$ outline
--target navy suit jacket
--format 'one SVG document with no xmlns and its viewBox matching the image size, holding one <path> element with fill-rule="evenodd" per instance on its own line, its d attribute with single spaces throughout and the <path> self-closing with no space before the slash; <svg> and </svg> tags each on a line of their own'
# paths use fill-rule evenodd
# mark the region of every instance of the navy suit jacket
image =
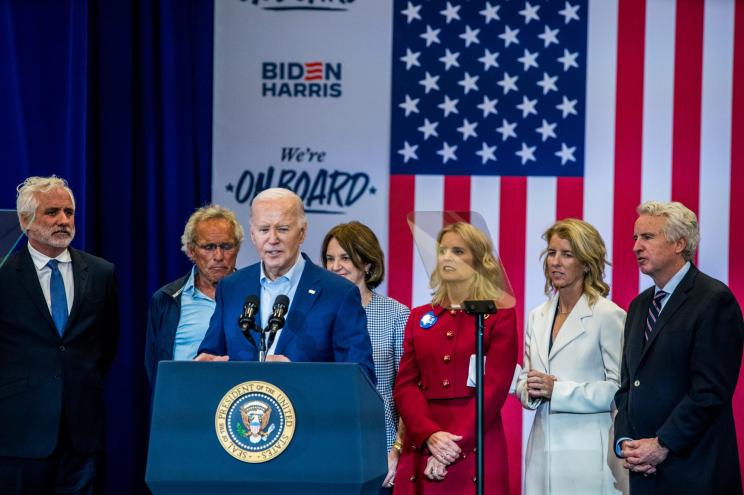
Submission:
<svg viewBox="0 0 744 495">
<path fill-rule="evenodd" d="M 631 494 L 738 494 L 742 492 L 732 406 L 732 399 L 740 368 L 744 338 L 744 324 L 739 306 L 729 289 L 722 283 L 702 273 L 693 264 L 661 312 L 650 339 L 645 343 L 644 326 L 655 288 L 649 288 L 631 302 L 626 321 L 620 388 L 615 397 L 618 411 L 615 420 L 615 441 L 624 437 L 636 439 L 657 437 L 671 450 L 667 459 L 657 466 L 657 474 L 645 477 L 638 473 L 630 472 Z"/>
<path fill-rule="evenodd" d="M 103 449 L 105 436 L 104 423 L 105 416 L 103 378 L 114 357 L 119 333 L 119 309 L 114 266 L 101 258 L 70 248 L 74 285 L 74 302 L 62 336 L 57 331 L 46 302 L 28 249 L 24 247 L 10 257 L 0 271 L 0 456 L 39 458 L 49 456 L 56 448 L 60 428 L 65 428 L 70 435 L 73 451 L 88 454 Z"/>
<path fill-rule="evenodd" d="M 346 279 L 317 266 L 303 253 L 305 266 L 274 352 L 284 355 L 292 361 L 305 362 L 351 362 L 360 364 L 374 384 L 375 379 L 371 345 L 366 326 L 366 319 L 358 288 Z M 218 285 L 216 295 L 216 307 L 207 332 L 198 351 L 216 355 L 229 355 L 230 360 L 253 361 L 258 359 L 257 349 L 244 337 L 237 322 L 247 295 L 260 295 L 260 262 L 236 272 L 222 279 Z"/>
</svg>

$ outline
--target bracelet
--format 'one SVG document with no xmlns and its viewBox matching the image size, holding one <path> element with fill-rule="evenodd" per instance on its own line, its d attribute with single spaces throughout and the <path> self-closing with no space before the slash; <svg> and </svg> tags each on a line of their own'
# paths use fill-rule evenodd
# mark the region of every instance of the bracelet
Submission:
<svg viewBox="0 0 744 495">
<path fill-rule="evenodd" d="M 402 451 L 402 444 L 400 441 L 396 440 L 393 445 L 393 448 L 400 454 Z"/>
</svg>

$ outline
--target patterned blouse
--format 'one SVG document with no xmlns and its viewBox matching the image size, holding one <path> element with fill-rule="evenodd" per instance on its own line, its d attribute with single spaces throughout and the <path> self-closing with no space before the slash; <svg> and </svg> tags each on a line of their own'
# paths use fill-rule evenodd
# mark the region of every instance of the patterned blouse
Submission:
<svg viewBox="0 0 744 495">
<path fill-rule="evenodd" d="M 367 328 L 371 339 L 377 384 L 377 388 L 383 399 L 386 424 L 387 451 L 389 451 L 395 439 L 399 417 L 393 401 L 392 394 L 393 386 L 398 369 L 403 350 L 404 331 L 410 309 L 397 301 L 373 291 L 371 300 L 365 309 L 367 318 Z"/>
</svg>

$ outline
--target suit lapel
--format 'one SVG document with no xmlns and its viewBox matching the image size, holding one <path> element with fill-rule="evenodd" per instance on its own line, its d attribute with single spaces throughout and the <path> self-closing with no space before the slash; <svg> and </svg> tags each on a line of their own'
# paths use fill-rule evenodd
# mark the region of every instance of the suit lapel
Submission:
<svg viewBox="0 0 744 495">
<path fill-rule="evenodd" d="M 56 337 L 58 334 L 41 287 L 35 266 L 27 247 L 21 249 L 19 253 L 20 254 L 16 268 L 19 272 L 19 277 L 20 285 L 28 292 L 30 300 L 48 324 L 49 329 Z"/>
<path fill-rule="evenodd" d="M 286 323 L 281 332 L 275 351 L 276 354 L 282 354 L 287 347 L 289 342 L 301 331 L 307 321 L 312 307 L 317 299 L 320 295 L 321 289 L 318 285 L 318 268 L 303 254 L 305 258 L 305 265 L 297 289 L 291 302 Z"/>
<path fill-rule="evenodd" d="M 549 358 L 551 359 L 572 341 L 582 335 L 586 331 L 581 319 L 592 316 L 592 311 L 588 303 L 586 296 L 582 295 L 568 316 L 561 328 L 553 344 Z"/>
<path fill-rule="evenodd" d="M 81 306 L 87 297 L 89 273 L 88 272 L 88 265 L 75 249 L 69 248 L 72 261 L 74 292 L 74 298 L 72 307 L 63 333 L 63 337 L 67 337 Z"/>
<path fill-rule="evenodd" d="M 674 291 L 666 305 L 663 307 L 653 331 L 650 336 L 649 340 L 645 344 L 641 357 L 643 358 L 655 341 L 660 332 L 663 331 L 667 324 L 687 299 L 689 291 L 692 289 L 697 269 L 692 265 L 682 280 Z M 645 316 L 644 318 L 644 326 L 645 324 Z"/>
<path fill-rule="evenodd" d="M 553 317 L 557 303 L 557 297 L 554 298 L 542 305 L 538 321 L 536 321 L 534 337 L 536 340 L 538 355 L 541 362 L 538 368 L 547 372 L 549 369 L 548 365 L 549 361 L 549 343 L 552 327 Z M 532 368 L 535 368 L 534 363 Z"/>
<path fill-rule="evenodd" d="M 625 348 L 629 367 L 632 373 L 635 373 L 639 365 L 647 347 L 645 340 L 645 325 L 649 307 L 653 298 L 654 290 L 653 286 L 638 295 L 637 308 L 633 313 L 631 330 L 628 336 L 628 342 Z"/>
</svg>

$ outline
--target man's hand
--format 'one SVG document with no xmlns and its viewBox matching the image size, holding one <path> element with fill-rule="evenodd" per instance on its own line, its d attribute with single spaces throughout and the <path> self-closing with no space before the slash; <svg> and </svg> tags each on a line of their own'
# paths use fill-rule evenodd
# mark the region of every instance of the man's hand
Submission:
<svg viewBox="0 0 744 495">
<path fill-rule="evenodd" d="M 194 358 L 194 361 L 229 361 L 229 355 L 220 356 L 214 355 L 207 353 L 201 353 Z"/>
<path fill-rule="evenodd" d="M 269 362 L 290 362 L 290 359 L 288 358 L 284 355 L 272 354 L 274 355 L 267 355 L 266 357 L 266 361 Z"/>
<path fill-rule="evenodd" d="M 438 431 L 429 436 L 426 442 L 429 450 L 438 461 L 446 466 L 454 462 L 460 456 L 461 449 L 456 442 L 462 440 L 462 436 L 456 435 L 443 431 Z"/>
<path fill-rule="evenodd" d="M 627 440 L 621 443 L 621 453 L 625 461 L 623 466 L 631 471 L 642 473 L 646 475 L 656 473 L 656 467 L 664 461 L 668 456 L 669 450 L 658 443 L 658 439 L 656 437 L 634 440 Z"/>
<path fill-rule="evenodd" d="M 446 465 L 439 462 L 434 456 L 430 456 L 427 461 L 427 465 L 424 471 L 425 476 L 430 479 L 436 481 L 441 481 L 446 477 L 447 473 Z"/>
</svg>

